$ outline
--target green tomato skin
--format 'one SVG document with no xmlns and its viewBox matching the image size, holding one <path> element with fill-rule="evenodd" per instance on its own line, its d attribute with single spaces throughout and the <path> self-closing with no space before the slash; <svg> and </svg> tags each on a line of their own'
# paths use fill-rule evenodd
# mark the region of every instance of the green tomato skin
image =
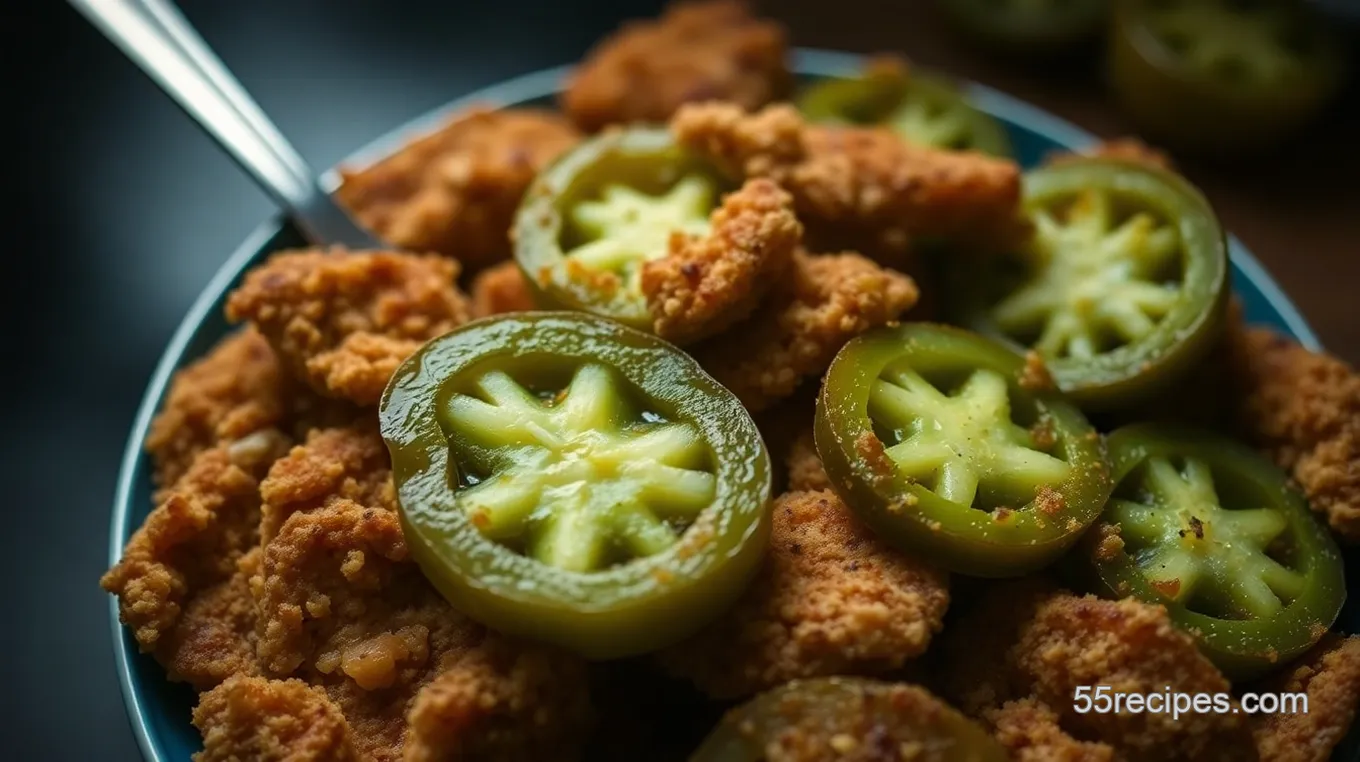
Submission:
<svg viewBox="0 0 1360 762">
<path fill-rule="evenodd" d="M 882 540 L 902 552 L 915 554 L 953 572 L 992 578 L 1019 576 L 1045 567 L 1072 546 L 1099 514 L 1110 493 L 1109 467 L 1102 440 L 1078 409 L 1056 392 L 1027 391 L 1020 386 L 1025 364 L 1023 358 L 996 342 L 950 326 L 916 323 L 883 328 L 861 335 L 847 344 L 832 363 L 817 402 L 814 432 L 816 447 L 836 492 Z M 858 453 L 861 436 L 874 433 L 867 412 L 870 387 L 888 365 L 905 359 L 913 367 L 956 370 L 991 369 L 1005 375 L 1014 404 L 1035 418 L 1047 418 L 1071 471 L 1067 480 L 1052 487 L 1063 499 L 1062 511 L 1041 517 L 1033 502 L 1001 519 L 985 511 L 952 503 L 893 471 L 879 468 Z"/>
<path fill-rule="evenodd" d="M 1340 551 L 1328 531 L 1315 518 L 1303 497 L 1289 483 L 1288 477 L 1265 458 L 1236 441 L 1192 428 L 1166 424 L 1130 424 L 1107 436 L 1116 486 L 1141 463 L 1151 456 L 1198 458 L 1214 467 L 1216 482 L 1230 476 L 1233 488 L 1259 498 L 1265 506 L 1279 511 L 1287 521 L 1290 556 L 1306 578 L 1304 592 L 1269 619 L 1229 619 L 1203 614 L 1160 594 L 1148 581 L 1130 555 L 1122 550 L 1114 554 L 1100 547 L 1103 532 L 1092 530 L 1083 540 L 1079 555 L 1099 593 L 1112 598 L 1132 597 L 1166 607 L 1173 622 L 1194 636 L 1202 652 L 1235 682 L 1260 677 L 1307 652 L 1334 623 L 1346 599 L 1344 568 Z"/>
<path fill-rule="evenodd" d="M 735 602 L 760 564 L 769 534 L 770 462 L 757 428 L 740 403 L 687 356 L 666 342 L 610 321 L 578 313 L 544 312 L 495 317 L 472 322 L 427 344 L 399 368 L 384 394 L 380 411 L 381 431 L 391 453 L 404 533 L 413 556 L 432 583 L 459 610 L 500 631 L 560 645 L 594 659 L 616 658 L 655 650 L 683 639 Z M 670 418 L 693 424 L 712 451 L 718 487 L 714 501 L 672 547 L 660 553 L 594 572 L 578 573 L 554 569 L 482 536 L 454 502 L 459 469 L 435 414 L 450 381 L 473 366 L 485 371 L 517 362 L 552 370 L 552 366 L 596 362 L 614 368 L 645 400 Z"/>
<path fill-rule="evenodd" d="M 826 79 L 811 86 L 799 97 L 798 108 L 811 121 L 821 123 L 846 123 L 858 125 L 873 125 L 881 123 L 892 111 L 908 100 L 920 99 L 937 104 L 943 110 L 964 116 L 968 125 L 969 137 L 966 145 L 934 147 L 961 150 L 975 150 L 999 157 L 1012 156 L 1012 149 L 1004 127 L 993 117 L 978 110 L 968 103 L 958 88 L 944 78 L 928 73 L 922 74 L 913 69 L 910 73 L 887 73 L 869 72 L 859 77 L 842 79 Z"/>
<path fill-rule="evenodd" d="M 1186 251 L 1182 301 L 1165 316 L 1152 335 L 1089 359 L 1045 358 L 1058 387 L 1086 412 L 1101 412 L 1122 409 L 1147 400 L 1175 383 L 1209 353 L 1222 334 L 1231 297 L 1229 260 L 1226 237 L 1208 202 L 1192 185 L 1173 173 L 1116 159 L 1090 158 L 1037 169 L 1025 175 L 1022 208 L 1031 211 L 1056 207 L 1088 188 L 1107 191 L 1133 204 L 1153 211 L 1176 226 Z M 960 324 L 1005 343 L 1020 352 L 1026 349 L 1004 334 L 991 318 L 986 293 L 997 275 L 973 268 L 954 267 L 947 275 L 952 318 Z"/>
<path fill-rule="evenodd" d="M 897 745 L 918 742 L 925 751 L 913 758 L 925 762 L 1003 762 L 1010 757 L 985 729 L 919 687 L 852 677 L 832 677 L 794 681 L 760 695 L 729 712 L 690 758 L 690 762 L 762 762 L 767 759 L 767 747 L 788 734 L 806 741 L 798 749 L 832 743 L 834 736 L 844 736 L 857 743 L 871 742 L 890 743 L 895 752 Z"/>
<path fill-rule="evenodd" d="M 1165 144 L 1204 155 L 1228 158 L 1267 148 L 1313 121 L 1336 93 L 1344 79 L 1342 57 L 1322 30 L 1315 31 L 1322 49 L 1306 77 L 1282 88 L 1265 85 L 1236 87 L 1210 72 L 1197 70 L 1176 59 L 1147 26 L 1145 0 L 1117 2 L 1107 51 L 1107 68 L 1110 85 L 1118 103 L 1143 132 Z M 1204 35 L 1213 35 L 1217 30 L 1205 29 Z"/>
<path fill-rule="evenodd" d="M 622 184 L 656 194 L 687 173 L 697 173 L 710 180 L 720 192 L 733 189 L 736 183 L 720 174 L 717 169 L 676 145 L 666 129 L 637 127 L 606 132 L 579 145 L 541 172 L 525 193 L 513 225 L 515 259 L 537 303 L 543 309 L 580 311 L 606 317 L 642 331 L 651 331 L 651 316 L 640 294 L 632 293 L 623 285 L 611 290 L 593 287 L 587 278 L 563 268 L 565 239 L 571 236 L 567 216 L 577 203 L 589 200 L 609 184 Z"/>
</svg>

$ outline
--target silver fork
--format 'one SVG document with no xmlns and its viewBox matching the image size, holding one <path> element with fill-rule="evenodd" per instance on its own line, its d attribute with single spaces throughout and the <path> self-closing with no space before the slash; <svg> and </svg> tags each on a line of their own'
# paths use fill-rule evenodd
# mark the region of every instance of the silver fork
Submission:
<svg viewBox="0 0 1360 762">
<path fill-rule="evenodd" d="M 358 224 L 323 189 L 311 169 L 178 10 L 169 0 L 68 0 L 86 18 L 129 57 L 244 169 L 286 212 L 313 245 L 339 244 L 352 249 L 390 248 Z"/>
</svg>

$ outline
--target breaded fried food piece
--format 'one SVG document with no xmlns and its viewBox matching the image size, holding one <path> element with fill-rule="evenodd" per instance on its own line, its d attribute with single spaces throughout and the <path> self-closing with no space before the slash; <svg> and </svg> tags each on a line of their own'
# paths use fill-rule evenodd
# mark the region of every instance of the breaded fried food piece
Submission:
<svg viewBox="0 0 1360 762">
<path fill-rule="evenodd" d="M 710 374 L 735 394 L 754 413 L 791 394 L 803 379 L 822 374 L 845 343 L 860 333 L 895 320 L 915 303 L 918 294 L 913 280 L 854 253 L 811 255 L 796 251 L 790 277 L 769 295 L 752 317 L 719 336 L 694 348 L 693 354 Z"/>
<path fill-rule="evenodd" d="M 247 274 L 242 285 L 227 299 L 227 316 L 234 321 L 248 320 L 265 335 L 286 365 L 319 393 L 363 405 L 376 404 L 396 367 L 426 341 L 449 331 L 470 319 L 467 301 L 455 284 L 460 267 L 450 259 L 390 252 L 351 252 L 336 248 L 331 250 L 298 250 L 279 253 Z"/>
<path fill-rule="evenodd" d="M 845 246 L 872 239 L 878 242 L 870 253 L 906 250 L 912 239 L 924 237 L 953 239 L 986 246 L 1011 245 L 1026 229 L 1019 220 L 1020 172 L 1015 163 L 974 152 L 944 151 L 914 144 L 884 128 L 808 125 L 791 105 L 774 105 L 750 115 L 731 103 L 709 103 L 684 106 L 669 124 L 678 141 L 739 176 L 771 178 L 793 196 L 796 213 L 816 245 Z"/>
<path fill-rule="evenodd" d="M 831 481 L 826 472 L 815 446 L 813 430 L 807 427 L 793 440 L 787 460 L 788 483 L 790 491 L 819 491 L 832 489 Z"/>
<path fill-rule="evenodd" d="M 395 511 L 397 505 L 389 455 L 374 418 L 366 417 L 347 426 L 313 430 L 304 444 L 295 447 L 274 463 L 260 485 L 261 505 L 260 537 L 265 544 L 272 540 L 285 520 L 295 512 L 321 507 L 329 498 L 343 497 L 365 505 Z"/>
<path fill-rule="evenodd" d="M 590 702 L 585 698 L 581 671 L 562 672 L 562 655 L 545 649 L 523 648 L 493 636 L 458 661 L 457 665 L 435 678 L 418 693 L 409 712 L 409 730 L 404 750 L 404 762 L 445 762 L 451 760 L 572 760 L 584 746 L 591 719 Z"/>
<path fill-rule="evenodd" d="M 1056 166 L 1090 157 L 1116 159 L 1167 171 L 1175 171 L 1176 167 L 1168 154 L 1147 144 L 1135 137 L 1123 137 L 1102 141 L 1088 149 L 1077 152 L 1063 151 L 1057 152 L 1047 157 L 1045 164 Z"/>
<path fill-rule="evenodd" d="M 1253 443 L 1263 449 L 1298 482 L 1314 510 L 1324 515 L 1333 531 L 1345 542 L 1360 543 L 1360 374 L 1336 357 L 1309 351 L 1296 342 L 1265 328 L 1229 327 L 1230 381 L 1237 389 L 1236 427 Z"/>
<path fill-rule="evenodd" d="M 155 464 L 153 480 L 163 490 L 181 478 L 199 454 L 220 442 L 234 441 L 266 428 L 284 429 L 292 383 L 266 339 L 257 331 L 250 327 L 224 338 L 208 354 L 177 372 L 171 382 L 162 409 L 152 421 L 145 445 Z"/>
<path fill-rule="evenodd" d="M 1185 693 L 1217 693 L 1231 690 L 1228 681 L 1198 650 L 1191 636 L 1172 625 L 1164 608 L 1133 600 L 1107 601 L 1088 596 L 1059 595 L 1042 602 L 1011 653 L 1016 670 L 1030 678 L 1035 695 L 1068 714 L 1067 719 L 1115 747 L 1132 759 L 1198 759 L 1244 760 L 1252 758 L 1248 729 L 1243 715 L 1190 714 L 1173 721 L 1168 714 L 1076 714 L 1070 707 L 1076 686 L 1103 684 L 1118 686 L 1121 692 L 1151 694 L 1170 686 Z"/>
<path fill-rule="evenodd" d="M 278 680 L 241 675 L 231 678 L 201 696 L 193 714 L 193 722 L 203 736 L 204 748 L 192 756 L 195 762 L 359 762 L 360 756 L 355 750 L 352 731 L 337 707 L 321 690 L 296 679 Z"/>
<path fill-rule="evenodd" d="M 268 430 L 231 445 L 220 445 L 199 454 L 187 472 L 167 492 L 167 496 L 148 516 L 129 541 L 119 562 L 101 578 L 101 587 L 118 597 L 121 621 L 132 630 L 141 650 L 153 654 L 174 680 L 187 682 L 205 690 L 235 672 L 255 672 L 251 641 L 254 622 L 241 566 L 244 557 L 256 546 L 260 511 L 259 478 L 284 445 L 281 435 Z"/>
<path fill-rule="evenodd" d="M 293 513 L 265 548 L 261 573 L 252 583 L 260 614 L 259 658 L 268 675 L 301 677 L 323 687 L 354 730 L 358 751 L 380 761 L 401 759 L 404 747 L 413 758 L 448 758 L 464 760 L 536 760 L 549 756 L 569 759 L 589 722 L 584 663 L 572 655 L 503 638 L 458 613 L 437 593 L 409 557 L 396 512 L 380 507 L 364 506 L 344 497 L 332 497 L 319 508 Z M 436 723 L 455 723 L 465 734 L 456 740 L 442 735 Z M 417 698 L 424 687 L 438 684 L 427 697 Z M 420 730 L 408 730 L 408 711 Z"/>
<path fill-rule="evenodd" d="M 515 261 L 506 261 L 483 270 L 473 280 L 470 288 L 471 312 L 475 319 L 504 313 L 536 310 L 537 306 L 526 280 Z"/>
<path fill-rule="evenodd" d="M 1355 718 L 1360 701 L 1360 636 L 1330 634 L 1287 670 L 1270 681 L 1265 690 L 1283 693 L 1305 693 L 1308 699 L 1307 712 L 1266 715 L 1255 718 L 1254 734 L 1260 758 L 1272 762 L 1326 762 L 1331 758 L 1333 749 L 1345 736 Z"/>
<path fill-rule="evenodd" d="M 947 574 L 887 549 L 853 518 L 847 506 L 831 492 L 788 492 L 774 502 L 772 536 L 766 562 L 749 589 L 732 609 L 692 638 L 661 653 L 660 660 L 669 673 L 691 681 L 714 699 L 732 699 L 754 694 L 793 679 L 848 674 L 877 675 L 892 671 L 925 651 L 933 635 L 940 630 L 949 601 Z"/>
<path fill-rule="evenodd" d="M 750 315 L 771 286 L 785 277 L 791 265 L 794 252 L 801 242 L 802 228 L 792 212 L 790 196 L 769 180 L 753 180 L 727 196 L 711 216 L 712 233 L 701 237 L 671 235 L 668 255 L 643 263 L 640 284 L 658 336 L 678 344 L 689 344 L 719 332 Z"/>
<path fill-rule="evenodd" d="M 341 170 L 343 181 L 336 198 L 384 240 L 401 249 L 422 253 L 433 252 L 457 259 L 471 273 L 508 258 L 512 249 L 508 233 L 524 192 L 538 172 L 579 141 L 580 135 L 562 116 L 544 109 L 475 107 L 459 114 L 438 132 L 414 140 L 392 156 L 362 170 Z"/>
<path fill-rule="evenodd" d="M 1033 697 L 1007 702 L 997 708 L 985 710 L 982 717 L 993 730 L 995 737 L 1011 754 L 1015 762 L 1114 762 L 1118 759 L 1112 747 L 1105 743 L 1080 741 L 1073 738 L 1059 727 L 1057 714 L 1050 708 Z"/>
<path fill-rule="evenodd" d="M 1191 636 L 1172 625 L 1165 608 L 1130 599 L 1111 601 L 1054 590 L 1044 580 L 1031 578 L 989 589 L 979 606 L 948 631 L 940 672 L 946 692 L 966 712 L 990 720 L 1015 719 L 996 711 L 1009 701 L 1032 699 L 1056 714 L 1057 726 L 1043 730 L 1044 746 L 1068 747 L 1080 739 L 1106 744 L 1115 750 L 1118 760 L 1250 760 L 1256 757 L 1245 714 L 1185 714 L 1174 720 L 1170 713 L 1077 713 L 1072 700 L 1077 687 L 1107 685 L 1119 693 L 1227 693 L 1231 687 L 1225 677 L 1200 653 Z M 1007 732 L 1013 752 L 1035 744 L 1030 735 Z M 1042 759 L 1037 750 L 1025 758 Z"/>
<path fill-rule="evenodd" d="M 727 0 L 707 0 L 703 2 L 673 3 L 658 20 L 631 22 L 593 49 L 569 79 L 562 98 L 563 109 L 580 128 L 593 132 L 608 125 L 634 122 L 663 123 L 685 102 L 723 99 L 749 111 L 785 97 L 794 82 L 786 61 L 788 49 L 785 32 L 778 24 L 753 17 L 744 3 Z"/>
</svg>

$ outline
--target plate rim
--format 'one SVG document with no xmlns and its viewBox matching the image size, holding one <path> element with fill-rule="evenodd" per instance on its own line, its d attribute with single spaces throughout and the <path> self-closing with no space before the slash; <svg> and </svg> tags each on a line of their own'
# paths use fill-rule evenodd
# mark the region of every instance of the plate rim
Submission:
<svg viewBox="0 0 1360 762">
<path fill-rule="evenodd" d="M 146 434 L 183 356 L 215 305 L 261 249 L 284 229 L 285 218 L 276 214 L 259 224 L 230 254 L 199 293 L 179 323 L 156 364 L 139 403 L 121 458 L 109 531 L 108 566 L 118 563 L 130 532 L 125 533 Z M 340 185 L 339 167 L 363 166 L 390 155 L 414 136 L 437 129 L 456 112 L 476 104 L 500 107 L 557 94 L 574 64 L 566 64 L 527 73 L 480 88 L 434 108 L 380 135 L 322 174 L 320 183 L 330 192 Z M 1055 136 L 1061 142 L 1079 148 L 1092 146 L 1100 140 L 1094 134 L 1040 108 L 988 86 L 959 79 L 974 104 L 992 116 L 1004 111 L 1007 119 L 1038 133 Z M 152 740 L 145 704 L 134 686 L 133 664 L 137 649 L 119 618 L 117 598 L 108 598 L 117 676 L 128 721 L 145 762 L 168 762 Z M 1298 342 L 1310 350 L 1321 351 L 1321 343 L 1298 309 L 1269 274 L 1264 265 L 1231 233 L 1228 237 L 1231 258 L 1274 307 Z M 861 68 L 868 55 L 814 48 L 794 48 L 790 63 L 795 74 L 830 77 L 843 76 Z"/>
</svg>

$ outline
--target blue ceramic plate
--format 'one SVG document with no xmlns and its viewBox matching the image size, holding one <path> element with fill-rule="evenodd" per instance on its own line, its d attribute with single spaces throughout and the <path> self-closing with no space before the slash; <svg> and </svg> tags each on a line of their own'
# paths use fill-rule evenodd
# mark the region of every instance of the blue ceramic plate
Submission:
<svg viewBox="0 0 1360 762">
<path fill-rule="evenodd" d="M 158 364 L 137 415 L 123 459 L 110 532 L 110 564 L 118 561 L 125 543 L 151 509 L 151 465 L 141 446 L 174 372 L 201 355 L 230 330 L 223 317 L 224 299 L 246 270 L 275 251 L 305 243 L 295 229 L 278 219 L 264 223 L 228 258 L 186 315 Z M 185 762 L 200 746 L 199 736 L 189 721 L 196 696 L 187 686 L 168 682 L 161 667 L 150 657 L 140 653 L 130 631 L 119 625 L 115 600 L 110 605 L 118 672 L 133 731 L 147 762 Z M 1081 149 L 1093 144 L 1096 138 L 1066 122 L 994 90 L 974 84 L 967 89 L 975 105 L 1005 123 L 1021 165 L 1032 166 L 1054 149 Z M 392 153 L 411 136 L 437 128 L 454 112 L 474 102 L 502 105 L 550 104 L 568 70 L 566 66 L 530 74 L 472 94 L 399 128 L 353 156 L 347 164 L 364 165 Z M 1319 341 L 1287 297 L 1279 289 L 1255 258 L 1235 239 L 1231 243 L 1234 285 L 1252 322 L 1268 325 L 1292 335 L 1308 348 L 1319 349 Z M 858 69 L 863 59 L 847 54 L 802 49 L 796 56 L 795 69 L 806 79 L 848 74 Z M 1342 615 L 1350 631 L 1358 630 L 1356 606 L 1352 606 Z"/>
</svg>

